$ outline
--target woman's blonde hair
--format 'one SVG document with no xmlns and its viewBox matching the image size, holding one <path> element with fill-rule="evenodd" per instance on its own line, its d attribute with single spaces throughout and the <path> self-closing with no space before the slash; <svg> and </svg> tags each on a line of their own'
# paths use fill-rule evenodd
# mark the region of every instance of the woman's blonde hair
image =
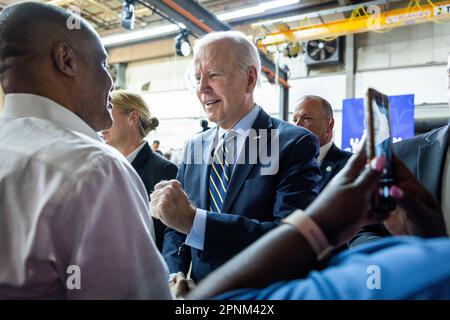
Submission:
<svg viewBox="0 0 450 320">
<path fill-rule="evenodd" d="M 130 91 L 124 90 L 119 90 L 112 92 L 112 103 L 114 107 L 119 108 L 129 113 L 136 110 L 139 114 L 139 132 L 142 137 L 146 137 L 150 131 L 154 130 L 160 124 L 157 118 L 151 116 L 150 111 L 148 106 L 141 96 L 137 94 Z"/>
</svg>

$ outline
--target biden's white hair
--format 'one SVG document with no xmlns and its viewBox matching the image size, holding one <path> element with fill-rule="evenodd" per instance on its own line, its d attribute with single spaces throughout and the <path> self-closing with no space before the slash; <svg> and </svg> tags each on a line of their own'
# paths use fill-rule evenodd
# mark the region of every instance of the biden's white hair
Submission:
<svg viewBox="0 0 450 320">
<path fill-rule="evenodd" d="M 239 31 L 233 31 L 226 31 L 212 32 L 199 39 L 195 44 L 193 49 L 194 57 L 198 56 L 206 47 L 219 40 L 228 39 L 233 43 L 236 49 L 238 66 L 241 72 L 247 72 L 248 68 L 254 66 L 257 72 L 257 83 L 260 83 L 261 71 L 261 60 L 256 46 L 252 42 L 248 40 L 245 34 Z"/>
</svg>

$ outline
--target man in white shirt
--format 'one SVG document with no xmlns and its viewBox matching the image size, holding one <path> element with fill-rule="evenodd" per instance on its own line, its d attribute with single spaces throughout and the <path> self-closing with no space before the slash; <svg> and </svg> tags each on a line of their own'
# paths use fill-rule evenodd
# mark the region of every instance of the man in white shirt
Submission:
<svg viewBox="0 0 450 320">
<path fill-rule="evenodd" d="M 318 96 L 308 95 L 302 97 L 296 104 L 293 115 L 293 121 L 295 125 L 303 127 L 309 130 L 319 138 L 320 148 L 318 159 L 320 166 L 322 177 L 319 185 L 321 191 L 331 180 L 345 165 L 348 159 L 351 157 L 351 153 L 340 149 L 332 142 L 334 124 L 333 111 L 329 102 L 325 99 Z"/>
<path fill-rule="evenodd" d="M 144 186 L 131 166 L 121 154 L 101 141 L 95 132 L 112 125 L 109 95 L 113 85 L 107 70 L 107 55 L 96 32 L 83 20 L 57 7 L 38 3 L 26 2 L 6 7 L 0 14 L 0 83 L 6 94 L 3 115 L 0 122 L 0 299 L 171 299 L 167 283 L 168 270 L 153 241 L 153 226 L 148 211 L 148 199 Z M 69 28 L 69 22 L 75 19 L 79 24 L 79 28 Z"/>
</svg>

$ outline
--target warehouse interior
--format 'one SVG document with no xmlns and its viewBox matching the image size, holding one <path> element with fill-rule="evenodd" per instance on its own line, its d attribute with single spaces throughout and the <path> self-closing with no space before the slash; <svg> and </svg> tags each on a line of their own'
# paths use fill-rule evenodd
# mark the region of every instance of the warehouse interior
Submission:
<svg viewBox="0 0 450 320">
<path fill-rule="evenodd" d="M 448 25 L 449 15 L 421 16 L 416 13 L 442 6 L 446 11 L 450 2 L 414 1 L 329 1 L 323 0 L 303 1 L 289 0 L 269 1 L 209 0 L 157 1 L 153 0 L 131 1 L 134 6 L 134 25 L 132 30 L 124 28 L 121 16 L 126 2 L 115 0 L 52 0 L 47 2 L 63 7 L 79 14 L 90 22 L 101 35 L 108 52 L 110 68 L 116 88 L 124 88 L 140 92 L 151 107 L 152 112 L 160 121 L 160 127 L 147 138 L 161 140 L 161 149 L 179 152 L 186 140 L 201 129 L 199 121 L 205 118 L 202 108 L 189 84 L 192 55 L 184 56 L 176 54 L 175 39 L 185 29 L 184 37 L 192 44 L 205 33 L 214 30 L 236 29 L 243 32 L 256 43 L 267 61 L 261 84 L 256 91 L 256 102 L 272 115 L 291 121 L 294 103 L 303 95 L 310 94 L 322 96 L 330 102 L 334 110 L 336 122 L 334 136 L 335 144 L 341 146 L 342 114 L 343 99 L 363 98 L 368 87 L 373 87 L 389 95 L 414 94 L 415 116 L 415 132 L 420 133 L 446 123 L 450 113 L 447 106 L 446 81 L 447 54 L 450 50 L 450 29 Z M 388 14 L 402 17 L 397 21 L 385 22 Z M 322 49 L 314 50 L 322 43 L 327 43 L 333 52 Z M 17 1 L 1 0 L 0 8 Z"/>
<path fill-rule="evenodd" d="M 205 304 L 193 313 L 184 300 L 352 300 L 450 300 L 450 0 L 50 0 L 30 1 L 0 0 L 0 299 L 157 300 L 156 309 L 163 309 L 160 300 L 183 300 L 182 304 L 167 306 L 166 315 L 217 314 L 217 304 Z M 258 304 L 221 303 L 236 314 L 258 312 Z M 277 315 L 296 304 L 280 306 L 278 301 L 266 306 L 276 306 Z"/>
</svg>

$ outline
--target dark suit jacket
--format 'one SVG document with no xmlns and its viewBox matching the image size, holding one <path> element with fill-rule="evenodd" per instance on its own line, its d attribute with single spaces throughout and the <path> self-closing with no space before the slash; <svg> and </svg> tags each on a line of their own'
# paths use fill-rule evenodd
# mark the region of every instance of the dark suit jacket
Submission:
<svg viewBox="0 0 450 320">
<path fill-rule="evenodd" d="M 222 209 L 223 213 L 207 212 L 206 228 L 203 251 L 184 245 L 179 253 L 178 251 L 186 236 L 167 228 L 164 246 L 164 256 L 168 264 L 170 273 L 181 271 L 186 273 L 192 259 L 192 279 L 198 281 L 267 232 L 278 225 L 281 220 L 297 208 L 306 208 L 316 197 L 318 190 L 317 185 L 320 179 L 320 172 L 316 157 L 318 153 L 318 139 L 305 129 L 271 117 L 261 109 L 253 125 L 253 129 L 278 129 L 279 136 L 272 138 L 270 133 L 258 136 L 261 146 L 264 139 L 270 147 L 271 139 L 279 139 L 278 173 L 271 175 L 262 175 L 261 170 L 264 166 L 259 160 L 255 163 L 236 164 L 228 186 Z M 209 203 L 208 180 L 211 165 L 195 162 L 194 153 L 195 146 L 201 146 L 208 155 L 218 128 L 213 128 L 197 136 L 188 143 L 183 162 L 180 166 L 177 178 L 196 207 L 207 210 Z M 247 138 L 245 148 L 247 157 L 249 138 Z M 268 151 L 261 147 L 258 152 Z"/>
<path fill-rule="evenodd" d="M 178 170 L 177 166 L 152 151 L 148 143 L 146 143 L 131 164 L 133 166 L 145 185 L 146 190 L 149 195 L 153 192 L 155 184 L 156 184 L 162 180 L 166 180 L 175 179 Z M 155 241 L 158 248 L 162 253 L 162 245 L 164 237 L 164 232 L 166 228 L 159 220 L 153 219 L 155 234 Z"/>
<path fill-rule="evenodd" d="M 352 153 L 339 149 L 333 142 L 332 147 L 331 147 L 320 165 L 321 175 L 322 173 L 322 178 L 319 185 L 321 191 L 331 180 L 346 164 L 349 158 L 351 157 Z"/>
<path fill-rule="evenodd" d="M 434 197 L 439 204 L 441 203 L 441 191 L 443 172 L 446 156 L 449 144 L 450 122 L 448 125 L 431 131 L 427 133 L 393 144 L 393 150 L 397 157 L 401 160 L 423 185 Z M 377 238 L 381 236 L 386 236 L 390 233 L 385 229 L 383 225 L 372 225 L 358 232 L 349 242 L 349 246 L 355 246 Z"/>
<path fill-rule="evenodd" d="M 441 200 L 441 191 L 443 172 L 447 152 L 449 144 L 450 122 L 448 125 L 431 131 L 408 140 L 402 141 L 393 145 L 393 149 L 398 158 L 404 162 L 409 169 L 425 187 L 435 198 L 440 204 Z"/>
</svg>

